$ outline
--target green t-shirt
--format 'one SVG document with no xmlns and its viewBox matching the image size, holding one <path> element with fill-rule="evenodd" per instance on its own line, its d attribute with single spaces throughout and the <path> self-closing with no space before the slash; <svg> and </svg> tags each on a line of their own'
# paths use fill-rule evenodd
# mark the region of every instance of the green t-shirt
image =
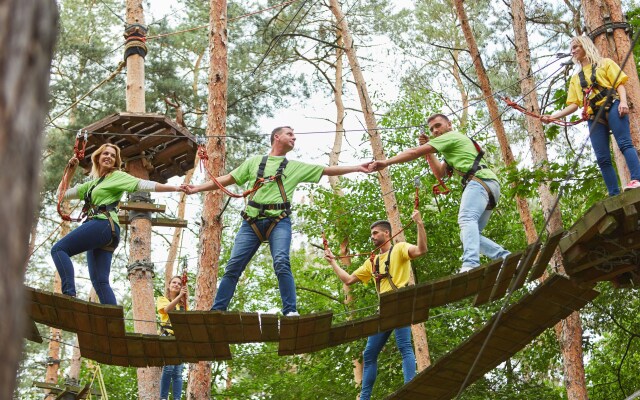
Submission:
<svg viewBox="0 0 640 400">
<path fill-rule="evenodd" d="M 470 138 L 464 135 L 454 131 L 450 131 L 437 137 L 429 139 L 428 144 L 435 148 L 445 159 L 448 164 L 457 170 L 466 173 L 473 165 L 474 161 L 477 156 L 478 152 Z M 491 170 L 486 168 L 478 171 L 475 175 L 479 178 L 487 180 L 498 180 L 497 175 Z M 484 163 L 482 159 L 480 163 L 482 166 Z"/>
<path fill-rule="evenodd" d="M 110 204 L 120 200 L 124 192 L 132 192 L 136 190 L 140 179 L 132 176 L 122 171 L 115 171 L 107 175 L 98 185 L 99 178 L 79 185 L 78 190 L 78 197 L 83 200 L 85 195 L 90 188 L 95 186 L 91 194 L 92 205 L 97 206 Z M 116 211 L 112 210 L 110 213 L 114 222 L 119 225 Z M 106 219 L 106 215 L 99 214 L 94 218 L 99 219 Z"/>
<path fill-rule="evenodd" d="M 317 183 L 320 179 L 324 170 L 324 166 L 308 164 L 290 159 L 283 173 L 282 180 L 287 198 L 290 202 L 297 185 L 303 182 Z M 242 186 L 249 182 L 248 188 L 251 188 L 257 177 L 258 168 L 263 156 L 254 156 L 244 162 L 237 168 L 230 173 L 238 185 Z M 267 204 L 282 203 L 283 200 L 277 184 L 274 180 L 265 184 L 254 194 L 253 201 L 262 204 Z M 266 165 L 264 173 L 264 177 L 273 176 L 276 172 L 285 156 L 269 156 Z M 258 214 L 258 209 L 247 205 L 246 212 L 250 217 L 256 217 Z M 268 217 L 276 217 L 281 214 L 282 210 L 266 210 L 264 214 Z"/>
</svg>

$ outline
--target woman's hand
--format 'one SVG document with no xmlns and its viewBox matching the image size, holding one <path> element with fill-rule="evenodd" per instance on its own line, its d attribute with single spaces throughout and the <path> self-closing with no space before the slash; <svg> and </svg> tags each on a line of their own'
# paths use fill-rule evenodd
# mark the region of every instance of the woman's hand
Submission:
<svg viewBox="0 0 640 400">
<path fill-rule="evenodd" d="M 621 101 L 620 102 L 618 108 L 619 116 L 622 117 L 629 114 L 629 107 L 626 101 L 625 102 Z"/>
<path fill-rule="evenodd" d="M 74 156 L 69 159 L 68 164 L 69 168 L 75 168 L 78 166 L 79 162 L 78 158 L 77 158 Z"/>
</svg>

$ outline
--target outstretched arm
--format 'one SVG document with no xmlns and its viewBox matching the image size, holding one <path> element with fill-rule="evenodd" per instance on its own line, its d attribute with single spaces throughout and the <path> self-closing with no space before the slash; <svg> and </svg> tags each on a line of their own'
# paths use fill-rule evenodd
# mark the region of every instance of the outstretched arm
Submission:
<svg viewBox="0 0 640 400">
<path fill-rule="evenodd" d="M 425 144 L 420 146 L 408 149 L 386 160 L 381 160 L 375 161 L 369 165 L 369 171 L 377 171 L 381 170 L 390 165 L 411 161 L 431 153 L 435 153 L 436 149 L 432 146 L 428 144 Z"/>
<path fill-rule="evenodd" d="M 573 113 L 578 110 L 579 106 L 576 104 L 572 103 L 563 109 L 553 114 L 549 115 L 542 115 L 540 118 L 543 123 L 549 123 L 554 119 L 556 119 L 564 117 Z"/>
<path fill-rule="evenodd" d="M 412 218 L 415 223 L 417 227 L 417 245 L 411 245 L 408 250 L 409 258 L 414 259 L 423 255 L 428 251 L 427 238 L 426 232 L 424 227 L 424 223 L 420 214 L 419 210 L 413 210 Z"/>
<path fill-rule="evenodd" d="M 179 189 L 187 194 L 192 194 L 204 191 L 216 190 L 218 187 L 213 181 L 209 181 L 199 185 L 181 185 Z M 237 183 L 231 174 L 227 174 L 217 178 L 217 180 L 221 185 L 225 187 Z"/>
<path fill-rule="evenodd" d="M 370 173 L 369 168 L 370 162 L 364 163 L 359 165 L 347 166 L 335 166 L 325 167 L 323 171 L 323 175 L 330 176 L 337 176 L 344 175 L 350 173 L 357 172 Z"/>
<path fill-rule="evenodd" d="M 326 248 L 325 251 L 325 258 L 329 263 L 332 266 L 333 270 L 342 282 L 348 285 L 351 285 L 360 281 L 358 277 L 353 274 L 349 274 L 343 269 L 338 265 L 333 254 L 330 249 Z"/>
</svg>

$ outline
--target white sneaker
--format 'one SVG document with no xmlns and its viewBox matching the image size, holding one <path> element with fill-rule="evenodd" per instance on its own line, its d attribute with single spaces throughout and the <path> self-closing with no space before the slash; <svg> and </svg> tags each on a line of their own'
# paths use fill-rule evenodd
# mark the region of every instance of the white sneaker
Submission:
<svg viewBox="0 0 640 400">
<path fill-rule="evenodd" d="M 475 268 L 477 267 L 466 266 L 462 266 L 459 271 L 459 273 L 462 273 L 470 271 Z"/>
<path fill-rule="evenodd" d="M 290 312 L 285 315 L 285 317 L 298 317 L 301 315 L 296 311 L 292 311 L 294 312 Z"/>
<path fill-rule="evenodd" d="M 636 180 L 631 180 L 625 187 L 623 190 L 626 192 L 626 191 L 637 188 L 640 188 L 640 181 Z"/>
</svg>

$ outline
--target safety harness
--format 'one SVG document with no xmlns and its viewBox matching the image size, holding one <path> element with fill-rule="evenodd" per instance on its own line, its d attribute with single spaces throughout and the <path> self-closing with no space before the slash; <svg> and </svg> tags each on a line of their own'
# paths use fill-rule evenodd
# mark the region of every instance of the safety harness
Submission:
<svg viewBox="0 0 640 400">
<path fill-rule="evenodd" d="M 251 227 L 261 242 L 266 242 L 277 223 L 291 214 L 291 205 L 287 198 L 282 179 L 284 171 L 288 163 L 286 156 L 282 161 L 276 171 L 275 175 L 264 179 L 264 173 L 269 155 L 264 155 L 258 167 L 257 177 L 253 187 L 261 186 L 266 182 L 271 181 L 275 181 L 278 186 L 283 202 L 267 204 L 257 203 L 253 199 L 257 190 L 252 192 L 248 198 L 247 205 L 258 209 L 258 215 L 255 217 L 251 217 L 246 213 L 246 209 L 241 212 L 241 215 Z M 264 236 L 256 224 L 256 220 L 267 218 L 272 220 Z M 282 212 L 276 217 L 267 217 L 265 213 L 268 210 L 279 210 Z"/>
<path fill-rule="evenodd" d="M 485 153 L 479 144 L 473 139 L 469 138 L 472 142 L 478 153 L 471 167 L 468 171 L 464 172 L 457 169 L 444 160 L 450 173 L 453 172 L 462 177 L 461 182 L 464 189 L 470 180 L 474 181 L 482 185 L 487 192 L 489 199 L 486 209 L 490 210 L 494 209 L 497 204 L 493 193 L 484 180 L 475 176 L 478 171 L 489 168 L 488 166 L 480 163 Z"/>
<path fill-rule="evenodd" d="M 387 279 L 389 283 L 393 290 L 398 290 L 397 286 L 394 284 L 393 279 L 390 273 L 390 261 L 392 252 L 394 246 L 392 245 L 389 250 L 385 263 L 385 269 L 384 273 L 380 273 L 380 254 L 375 258 L 375 262 L 372 262 L 372 273 L 375 280 L 377 293 L 380 293 L 380 284 L 383 279 Z"/>
<path fill-rule="evenodd" d="M 595 65 L 592 64 L 592 73 L 590 79 L 590 84 L 587 82 L 584 70 L 581 70 L 578 74 L 578 76 L 582 90 L 583 90 L 584 98 L 583 102 L 592 108 L 592 113 L 589 117 L 590 120 L 594 120 L 600 107 L 604 107 L 604 114 L 597 122 L 604 124 L 608 124 L 608 113 L 612 104 L 613 100 L 619 98 L 616 90 L 612 88 L 606 88 L 597 83 L 596 74 L 597 69 Z M 597 106 L 596 104 L 607 97 L 607 101 L 600 106 Z M 598 92 L 590 98 L 589 97 L 595 88 Z"/>
<path fill-rule="evenodd" d="M 118 244 L 118 238 L 115 227 L 115 223 L 113 220 L 110 212 L 115 210 L 117 213 L 119 201 L 104 205 L 92 205 L 92 191 L 105 179 L 106 175 L 100 178 L 97 183 L 90 188 L 85 194 L 82 215 L 86 216 L 86 220 L 94 219 L 99 215 L 104 215 L 109 223 L 111 230 L 111 241 L 101 248 L 102 250 L 114 252 Z"/>
</svg>

